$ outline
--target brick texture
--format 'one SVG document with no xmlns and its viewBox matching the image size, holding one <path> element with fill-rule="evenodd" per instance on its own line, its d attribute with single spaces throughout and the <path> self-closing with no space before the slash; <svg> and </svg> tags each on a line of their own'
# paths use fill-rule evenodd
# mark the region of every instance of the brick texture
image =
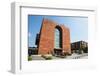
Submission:
<svg viewBox="0 0 100 76">
<path fill-rule="evenodd" d="M 69 28 L 68 28 L 63 25 L 59 25 L 51 20 L 45 19 L 43 19 L 43 20 L 40 32 L 40 38 L 38 48 L 39 49 L 38 52 L 40 54 L 51 54 L 54 50 L 54 39 L 55 29 L 57 26 L 61 28 L 62 32 L 61 30 L 62 34 L 62 49 L 61 47 L 62 51 L 63 51 L 69 54 L 71 54 L 70 38 L 70 32 Z"/>
</svg>

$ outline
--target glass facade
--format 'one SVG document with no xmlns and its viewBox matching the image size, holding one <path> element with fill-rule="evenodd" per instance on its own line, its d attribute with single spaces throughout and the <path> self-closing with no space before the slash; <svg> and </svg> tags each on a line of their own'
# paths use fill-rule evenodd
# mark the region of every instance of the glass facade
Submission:
<svg viewBox="0 0 100 76">
<path fill-rule="evenodd" d="M 61 41 L 60 37 L 61 33 L 60 35 L 60 30 L 56 28 L 55 31 L 55 48 L 61 48 L 61 44 L 60 41 L 61 43 L 60 39 Z"/>
</svg>

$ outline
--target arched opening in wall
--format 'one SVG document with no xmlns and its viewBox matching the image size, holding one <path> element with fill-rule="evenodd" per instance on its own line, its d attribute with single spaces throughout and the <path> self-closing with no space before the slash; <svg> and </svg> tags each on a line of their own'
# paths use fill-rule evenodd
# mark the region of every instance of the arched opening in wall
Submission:
<svg viewBox="0 0 100 76">
<path fill-rule="evenodd" d="M 55 31 L 54 36 L 55 34 L 54 39 L 54 54 L 56 55 L 60 55 L 62 52 L 62 30 L 60 26 L 56 26 L 55 29 Z"/>
</svg>

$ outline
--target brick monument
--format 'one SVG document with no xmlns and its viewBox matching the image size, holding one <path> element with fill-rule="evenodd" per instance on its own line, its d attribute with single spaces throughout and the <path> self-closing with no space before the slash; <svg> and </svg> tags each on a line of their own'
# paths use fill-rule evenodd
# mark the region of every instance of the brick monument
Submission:
<svg viewBox="0 0 100 76">
<path fill-rule="evenodd" d="M 52 54 L 56 49 L 56 51 L 60 51 L 60 53 L 64 52 L 68 54 L 71 54 L 70 37 L 70 32 L 69 28 L 63 25 L 60 25 L 55 22 L 51 20 L 45 19 L 43 19 L 41 28 L 37 38 L 36 42 L 38 49 L 38 54 L 43 54 L 41 55 L 48 54 Z M 61 33 L 60 36 L 60 42 L 59 43 L 60 47 L 59 48 L 55 48 L 55 30 L 56 28 L 59 29 L 60 33 Z"/>
</svg>

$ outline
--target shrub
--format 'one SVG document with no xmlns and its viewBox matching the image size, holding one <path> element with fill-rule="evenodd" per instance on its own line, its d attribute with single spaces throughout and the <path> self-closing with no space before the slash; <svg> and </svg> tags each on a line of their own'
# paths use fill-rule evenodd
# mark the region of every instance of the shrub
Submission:
<svg viewBox="0 0 100 76">
<path fill-rule="evenodd" d="M 32 60 L 32 56 L 28 56 L 28 61 L 31 61 Z"/>
<path fill-rule="evenodd" d="M 49 60 L 53 59 L 51 58 L 53 57 L 47 57 L 44 59 Z"/>
<path fill-rule="evenodd" d="M 47 60 L 51 60 L 52 58 L 52 56 L 50 55 L 40 55 Z"/>
</svg>

